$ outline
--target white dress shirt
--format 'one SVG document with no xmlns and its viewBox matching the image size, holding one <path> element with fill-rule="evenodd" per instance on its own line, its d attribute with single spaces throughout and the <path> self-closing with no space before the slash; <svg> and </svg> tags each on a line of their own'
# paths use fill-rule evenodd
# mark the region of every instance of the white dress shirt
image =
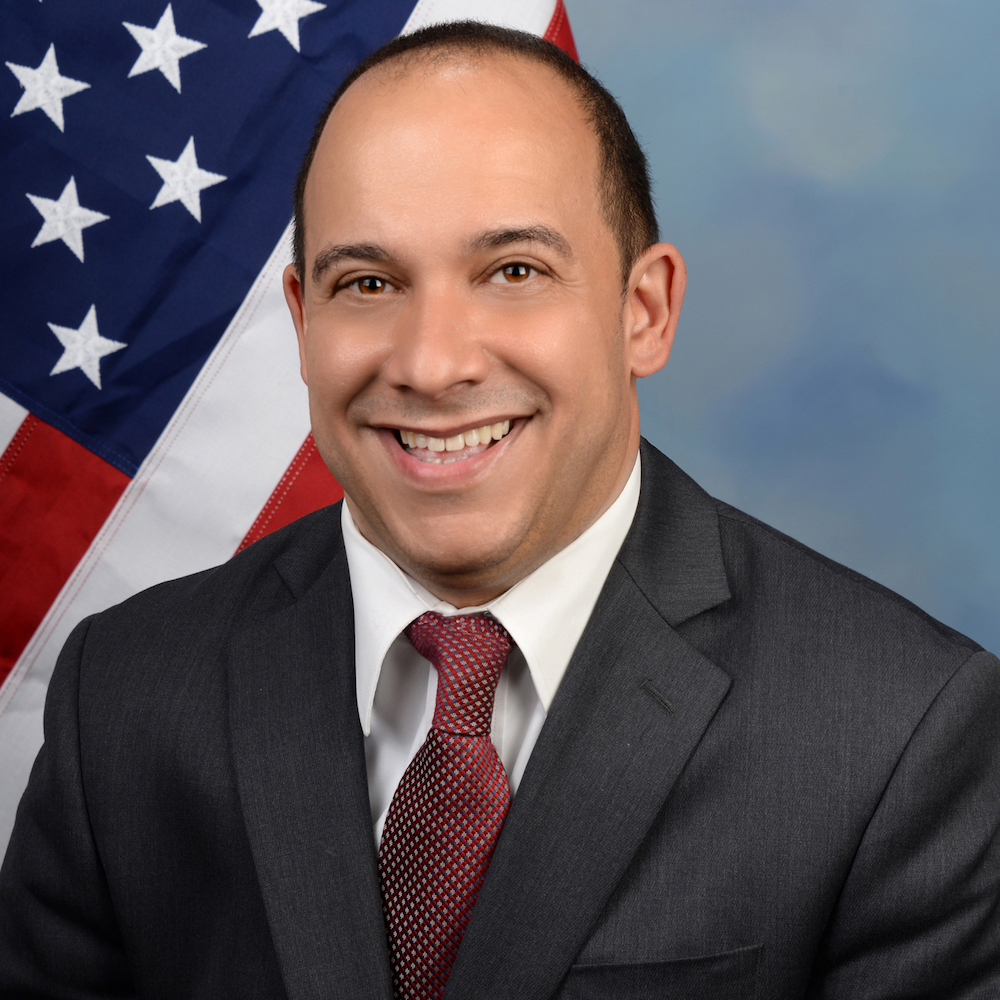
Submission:
<svg viewBox="0 0 1000 1000">
<path fill-rule="evenodd" d="M 415 650 L 402 632 L 409 623 L 428 610 L 447 616 L 488 611 L 511 635 L 514 645 L 497 687 L 491 734 L 514 794 L 561 679 L 634 518 L 640 491 L 639 456 L 620 495 L 602 516 L 570 544 L 499 597 L 480 607 L 458 609 L 434 596 L 361 535 L 345 503 L 342 508 L 342 521 L 355 613 L 357 703 L 365 740 L 368 781 L 375 837 L 377 845 L 393 793 L 411 759 L 424 742 L 435 712 L 437 670 Z"/>
</svg>

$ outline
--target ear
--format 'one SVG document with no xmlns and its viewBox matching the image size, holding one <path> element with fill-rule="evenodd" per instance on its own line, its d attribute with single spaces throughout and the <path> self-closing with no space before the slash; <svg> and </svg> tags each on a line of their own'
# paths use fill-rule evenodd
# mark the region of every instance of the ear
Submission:
<svg viewBox="0 0 1000 1000">
<path fill-rule="evenodd" d="M 297 271 L 294 265 L 290 264 L 285 267 L 282 280 L 284 294 L 296 332 L 300 358 L 300 374 L 304 383 L 308 385 L 305 345 L 305 336 L 306 322 L 305 318 L 302 285 Z"/>
<path fill-rule="evenodd" d="M 626 354 L 633 378 L 645 377 L 661 369 L 669 357 L 686 286 L 686 267 L 680 252 L 672 244 L 658 243 L 649 247 L 636 262 L 631 272 L 626 299 L 623 320 Z"/>
</svg>

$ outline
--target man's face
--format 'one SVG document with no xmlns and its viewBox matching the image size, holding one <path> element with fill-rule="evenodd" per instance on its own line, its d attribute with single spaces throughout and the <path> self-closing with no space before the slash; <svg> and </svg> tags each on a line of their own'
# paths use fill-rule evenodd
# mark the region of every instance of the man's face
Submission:
<svg viewBox="0 0 1000 1000">
<path fill-rule="evenodd" d="M 317 150 L 305 192 L 305 275 L 301 286 L 293 270 L 286 272 L 286 291 L 298 331 L 303 379 L 308 383 L 312 427 L 321 455 L 342 485 L 361 532 L 438 595 L 466 607 L 501 593 L 577 536 L 611 504 L 632 468 L 639 434 L 629 333 L 636 310 L 622 296 L 620 258 L 598 202 L 598 145 L 568 86 L 542 65 L 505 57 L 474 65 L 458 62 L 370 72 L 352 86 L 335 108 Z"/>
</svg>

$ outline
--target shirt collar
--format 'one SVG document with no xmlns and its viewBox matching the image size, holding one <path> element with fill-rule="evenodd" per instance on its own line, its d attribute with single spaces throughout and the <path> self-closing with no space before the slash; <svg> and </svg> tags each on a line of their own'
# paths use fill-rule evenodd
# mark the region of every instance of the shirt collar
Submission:
<svg viewBox="0 0 1000 1000">
<path fill-rule="evenodd" d="M 435 597 L 360 533 L 345 502 L 342 506 L 342 526 L 351 582 L 355 616 L 356 685 L 359 716 L 366 737 L 370 732 L 372 707 L 383 661 L 393 642 L 414 619 L 429 610 L 448 615 L 489 611 L 507 630 L 525 657 L 538 697 L 547 711 L 611 568 L 629 530 L 637 508 L 640 489 L 640 461 L 638 455 L 628 481 L 612 505 L 576 539 L 503 594 L 485 605 L 459 609 Z"/>
</svg>

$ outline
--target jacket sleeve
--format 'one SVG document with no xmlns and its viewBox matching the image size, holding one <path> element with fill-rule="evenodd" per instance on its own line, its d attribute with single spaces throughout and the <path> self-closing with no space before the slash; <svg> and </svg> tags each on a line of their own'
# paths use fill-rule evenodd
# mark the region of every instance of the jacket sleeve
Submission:
<svg viewBox="0 0 1000 1000">
<path fill-rule="evenodd" d="M 810 996 L 827 1000 L 891 999 L 960 1000 L 1000 997 L 1000 661 L 982 650 L 969 657 L 938 694 L 911 737 L 869 823 L 826 936 Z"/>
<path fill-rule="evenodd" d="M 113 906 L 91 830 L 81 772 L 78 715 L 79 674 L 88 627 L 86 620 L 73 631 L 62 651 L 49 687 L 44 714 L 44 743 L 35 762 L 17 814 L 11 841 L 0 874 L 0 996 L 7 998 L 100 998 L 132 996 L 134 992 L 116 925 Z"/>
</svg>

